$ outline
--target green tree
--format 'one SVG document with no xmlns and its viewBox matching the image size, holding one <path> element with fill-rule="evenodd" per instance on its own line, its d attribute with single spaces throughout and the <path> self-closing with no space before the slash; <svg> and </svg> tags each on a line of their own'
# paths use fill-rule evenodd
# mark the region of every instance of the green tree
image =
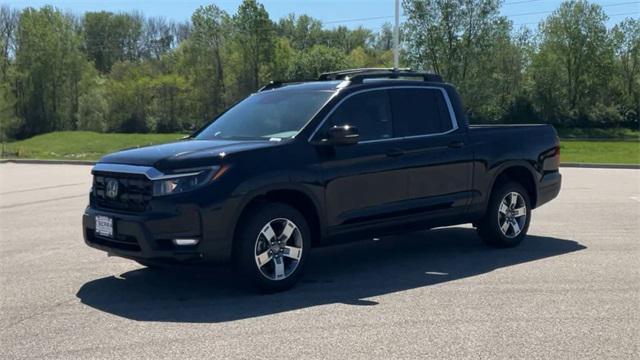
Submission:
<svg viewBox="0 0 640 360">
<path fill-rule="evenodd" d="M 225 58 L 231 20 L 227 13 L 214 5 L 208 5 L 197 9 L 192 16 L 193 28 L 191 36 L 191 46 L 187 48 L 190 52 L 191 63 L 194 68 L 191 72 L 195 87 L 203 90 L 199 93 L 210 98 L 207 103 L 211 104 L 211 108 L 203 113 L 204 116 L 212 117 L 226 106 L 225 75 Z"/>
<path fill-rule="evenodd" d="M 108 73 L 115 61 L 136 60 L 141 53 L 140 44 L 142 32 L 142 16 L 137 14 L 116 14 L 109 12 L 102 11 L 100 12 L 90 12 L 86 13 L 83 19 L 83 24 L 84 46 L 89 59 L 93 61 L 97 69 L 102 73 Z"/>
<path fill-rule="evenodd" d="M 16 116 L 15 111 L 16 100 L 10 87 L 7 83 L 0 83 L 0 143 L 4 146 L 4 143 L 7 139 L 16 137 L 21 126 L 21 120 Z M 0 157 L 5 152 L 3 147 L 0 151 Z"/>
<path fill-rule="evenodd" d="M 0 52 L 1 50 L 0 59 L 0 83 L 6 81 L 8 71 L 10 64 L 10 58 L 15 51 L 15 36 L 19 19 L 19 12 L 6 5 L 2 5 L 0 8 Z"/>
<path fill-rule="evenodd" d="M 95 87 L 96 91 L 88 91 L 86 97 L 88 101 L 80 113 L 87 119 L 84 126 L 97 126 L 104 115 L 105 128 L 109 131 L 126 132 L 145 132 L 149 131 L 164 132 L 180 131 L 191 124 L 189 117 L 193 114 L 188 98 L 193 95 L 190 91 L 188 81 L 174 69 L 178 60 L 171 56 L 162 58 L 160 62 L 155 61 L 139 62 L 116 62 L 112 68 L 112 72 L 105 83 L 99 77 Z M 94 128 L 92 130 L 100 131 L 100 127 Z M 106 111 L 104 104 L 106 99 Z"/>
<path fill-rule="evenodd" d="M 240 6 L 236 15 L 233 16 L 234 32 L 234 48 L 237 49 L 239 64 L 241 64 L 237 70 L 237 75 L 240 94 L 247 94 L 259 88 L 260 84 L 266 82 L 270 74 L 265 73 L 269 66 L 270 61 L 272 61 L 274 52 L 274 26 L 270 19 L 268 14 L 263 5 L 254 0 L 244 0 Z"/>
<path fill-rule="evenodd" d="M 107 130 L 107 121 L 109 114 L 109 104 L 106 97 L 105 84 L 105 79 L 98 75 L 85 77 L 82 85 L 85 90 L 79 99 L 77 130 L 103 132 Z"/>
<path fill-rule="evenodd" d="M 229 76 L 229 38 L 232 26 L 229 15 L 214 5 L 199 7 L 192 16 L 193 26 L 189 28 L 189 37 L 181 42 L 175 51 L 164 57 L 173 64 L 167 67 L 169 73 L 179 75 L 179 98 L 185 102 L 185 109 L 181 111 L 180 126 L 188 128 L 196 127 L 218 115 L 233 99 L 233 95 L 228 89 L 227 83 L 233 84 L 234 78 Z"/>
<path fill-rule="evenodd" d="M 535 88 L 534 100 L 547 121 L 554 122 L 564 118 L 565 123 L 587 125 L 589 113 L 595 104 L 611 105 L 607 102 L 613 57 L 612 48 L 605 23 L 607 18 L 601 6 L 581 1 L 566 1 L 539 26 L 540 38 L 539 50 L 533 59 L 532 72 Z"/>
<path fill-rule="evenodd" d="M 164 133 L 179 131 L 183 129 L 182 118 L 187 109 L 187 104 L 185 100 L 185 92 L 187 88 L 186 80 L 182 77 L 176 74 L 163 74 L 165 75 L 155 76 L 151 82 L 150 87 L 153 95 L 150 112 L 153 120 L 153 126 L 157 132 Z"/>
<path fill-rule="evenodd" d="M 276 40 L 274 50 L 274 57 L 271 66 L 270 72 L 273 80 L 278 80 L 282 81 L 287 80 L 288 72 L 291 65 L 298 53 L 295 49 L 292 48 L 288 39 L 283 37 L 281 37 Z"/>
<path fill-rule="evenodd" d="M 514 100 L 514 96 L 520 92 L 525 53 L 512 38 L 511 22 L 499 15 L 500 0 L 403 0 L 404 12 L 409 14 L 404 29 L 407 63 L 414 68 L 429 70 L 442 75 L 444 79 L 456 85 L 460 90 L 467 110 L 473 121 L 498 121 L 506 115 Z"/>
<path fill-rule="evenodd" d="M 279 36 L 287 38 L 291 46 L 292 47 L 297 50 L 305 50 L 309 49 L 315 45 L 322 43 L 324 36 L 324 32 L 321 21 L 313 18 L 307 15 L 302 15 L 297 17 L 293 14 L 291 14 L 279 21 L 276 29 Z"/>
<path fill-rule="evenodd" d="M 393 35 L 394 37 L 392 25 L 389 23 L 384 23 L 375 39 L 375 48 L 379 50 L 386 51 L 392 50 L 393 46 Z"/>
<path fill-rule="evenodd" d="M 9 136 L 13 137 L 20 126 L 21 121 L 16 115 L 16 102 L 15 93 L 10 85 L 11 81 L 10 77 L 12 68 L 12 55 L 15 51 L 15 36 L 19 19 L 19 13 L 8 6 L 2 5 L 0 8 L 0 108 L 0 141 L 4 145 L 5 140 Z M 4 147 L 0 151 L 0 158 L 4 152 Z"/>
<path fill-rule="evenodd" d="M 15 61 L 16 75 L 17 113 L 24 121 L 23 126 L 18 136 L 22 137 L 55 130 L 70 129 L 75 128 L 80 92 L 80 82 L 86 70 L 87 63 L 79 49 L 79 40 L 71 20 L 53 7 L 47 6 L 38 10 L 30 8 L 24 10 L 20 17 L 16 41 L 16 56 Z"/>
<path fill-rule="evenodd" d="M 381 67 L 393 67 L 392 58 L 393 54 L 391 50 L 384 51 L 373 48 L 369 48 L 357 47 L 350 52 L 347 57 L 345 66 L 351 68 Z"/>
<path fill-rule="evenodd" d="M 290 67 L 288 78 L 293 79 L 314 79 L 324 72 L 345 68 L 347 62 L 346 55 L 340 50 L 334 48 L 330 48 L 323 45 L 316 45 L 308 51 L 299 53 L 295 58 Z"/>
<path fill-rule="evenodd" d="M 109 106 L 107 121 L 107 127 L 108 131 L 117 132 L 147 132 L 153 129 L 152 119 L 149 115 L 152 101 L 152 72 L 149 64 L 138 64 L 128 61 L 123 62 L 116 62 L 113 66 L 109 79 L 106 83 L 105 91 Z"/>
<path fill-rule="evenodd" d="M 357 47 L 350 52 L 348 56 L 347 60 L 349 67 L 358 68 L 363 68 L 371 66 L 371 60 L 365 49 L 361 47 Z"/>
<path fill-rule="evenodd" d="M 337 28 L 325 31 L 325 38 L 324 43 L 326 46 L 340 49 L 347 54 L 359 47 L 363 47 L 363 48 L 371 46 L 374 42 L 374 37 L 371 31 L 360 26 L 352 30 L 344 26 L 338 26 Z"/>
<path fill-rule="evenodd" d="M 175 28 L 175 24 L 169 22 L 165 19 L 161 17 L 152 17 L 146 19 L 143 23 L 140 43 L 141 53 L 142 57 L 160 60 L 162 56 L 170 52 L 175 42 L 174 35 L 171 28 Z"/>
<path fill-rule="evenodd" d="M 513 114 L 513 110 L 524 104 L 516 104 L 526 95 L 525 80 L 525 69 L 529 60 L 527 51 L 528 33 L 513 33 L 510 22 L 503 18 L 495 22 L 491 32 L 486 36 L 491 39 L 483 54 L 477 56 L 477 63 L 467 67 L 468 74 L 461 87 L 465 92 L 465 99 L 471 111 L 472 120 L 487 122 L 499 122 L 506 121 L 531 122 L 532 118 L 522 119 L 518 118 L 518 114 Z"/>
<path fill-rule="evenodd" d="M 616 59 L 614 75 L 616 83 L 616 87 L 621 104 L 623 115 L 631 125 L 637 128 L 640 120 L 640 20 L 629 18 L 613 27 L 612 31 L 612 35 Z"/>
<path fill-rule="evenodd" d="M 499 0 L 403 0 L 404 10 L 408 15 L 404 28 L 406 34 L 408 62 L 412 65 L 431 70 L 441 75 L 453 83 L 463 83 L 474 71 L 479 57 L 487 56 L 486 48 L 491 45 L 493 39 L 491 35 L 497 24 L 503 20 L 499 15 Z"/>
</svg>

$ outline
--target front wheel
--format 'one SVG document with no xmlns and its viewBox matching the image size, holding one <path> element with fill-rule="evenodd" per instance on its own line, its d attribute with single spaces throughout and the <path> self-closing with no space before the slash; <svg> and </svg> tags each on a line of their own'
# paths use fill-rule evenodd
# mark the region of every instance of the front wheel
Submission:
<svg viewBox="0 0 640 360">
<path fill-rule="evenodd" d="M 482 239 L 489 245 L 501 247 L 510 247 L 518 245 L 525 237 L 529 226 L 531 215 L 531 208 L 529 194 L 523 186 L 515 182 L 506 182 L 495 188 L 492 194 L 485 214 L 483 218 L 478 224 L 478 232 Z"/>
<path fill-rule="evenodd" d="M 252 209 L 250 214 L 243 219 L 239 224 L 236 241 L 235 262 L 238 269 L 244 277 L 263 291 L 268 292 L 283 291 L 293 286 L 299 278 L 310 249 L 310 231 L 305 218 L 295 209 L 287 205 L 278 203 L 263 203 Z"/>
</svg>

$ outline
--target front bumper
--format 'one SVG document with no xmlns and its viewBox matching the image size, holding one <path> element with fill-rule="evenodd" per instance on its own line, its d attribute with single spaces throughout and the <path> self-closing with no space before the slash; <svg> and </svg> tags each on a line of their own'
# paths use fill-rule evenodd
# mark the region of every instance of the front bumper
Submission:
<svg viewBox="0 0 640 360">
<path fill-rule="evenodd" d="M 200 217 L 198 212 L 188 212 L 176 216 L 148 215 L 131 215 L 90 208 L 85 209 L 83 217 L 83 233 L 85 242 L 88 246 L 105 251 L 112 255 L 133 259 L 148 259 L 165 262 L 193 262 L 202 261 L 205 257 L 203 250 Z M 110 216 L 113 220 L 114 226 L 114 236 L 111 238 L 99 236 L 95 233 L 95 218 L 98 215 Z M 175 246 L 171 240 L 176 238 L 196 238 L 201 241 L 195 246 Z M 174 228 L 183 231 L 167 231 L 171 224 L 178 225 Z"/>
<path fill-rule="evenodd" d="M 224 204 L 203 206 L 189 197 L 188 201 L 160 200 L 152 202 L 152 212 L 126 213 L 96 207 L 94 203 L 87 207 L 83 215 L 83 234 L 85 242 L 88 246 L 105 251 L 111 255 L 137 260 L 149 260 L 166 263 L 199 262 L 219 264 L 228 263 L 231 257 L 236 201 L 228 201 Z M 113 238 L 98 236 L 95 232 L 95 219 L 98 214 L 113 218 L 114 234 Z M 199 244 L 191 246 L 181 246 L 173 244 L 173 239 L 200 239 Z M 194 194 L 195 198 L 200 194 Z"/>
</svg>

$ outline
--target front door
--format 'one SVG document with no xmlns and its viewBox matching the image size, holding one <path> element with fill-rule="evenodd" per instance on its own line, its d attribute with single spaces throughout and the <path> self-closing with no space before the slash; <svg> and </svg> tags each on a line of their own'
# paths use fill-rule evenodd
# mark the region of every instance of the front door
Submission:
<svg viewBox="0 0 640 360">
<path fill-rule="evenodd" d="M 406 166 L 402 160 L 403 152 L 398 148 L 402 141 L 396 138 L 392 121 L 388 94 L 387 90 L 369 90 L 345 98 L 331 114 L 317 135 L 321 139 L 331 126 L 352 125 L 358 128 L 360 136 L 360 143 L 352 145 L 328 147 L 318 146 L 319 162 L 324 178 L 326 210 L 329 226 L 334 226 L 356 224 L 375 220 L 391 214 L 400 202 L 408 198 Z"/>
</svg>

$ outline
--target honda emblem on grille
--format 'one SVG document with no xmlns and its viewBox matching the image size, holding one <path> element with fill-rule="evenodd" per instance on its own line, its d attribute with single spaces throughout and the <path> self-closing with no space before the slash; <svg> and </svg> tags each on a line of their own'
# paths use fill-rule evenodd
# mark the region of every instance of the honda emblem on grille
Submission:
<svg viewBox="0 0 640 360">
<path fill-rule="evenodd" d="M 108 179 L 106 185 L 106 187 L 105 192 L 107 197 L 111 199 L 115 199 L 118 195 L 119 185 L 118 181 L 114 179 Z"/>
</svg>

